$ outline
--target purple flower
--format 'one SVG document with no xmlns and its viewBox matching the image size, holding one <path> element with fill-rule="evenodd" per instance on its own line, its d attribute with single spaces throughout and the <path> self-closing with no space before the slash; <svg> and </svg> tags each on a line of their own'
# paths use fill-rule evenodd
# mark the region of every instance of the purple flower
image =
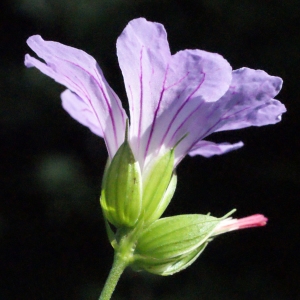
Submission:
<svg viewBox="0 0 300 300">
<path fill-rule="evenodd" d="M 273 99 L 281 89 L 282 81 L 279 77 L 270 76 L 265 71 L 243 68 L 233 71 L 228 62 L 221 55 L 200 50 L 184 50 L 171 55 L 167 39 L 167 35 L 163 25 L 140 18 L 130 21 L 117 40 L 117 53 L 120 67 L 122 71 L 129 103 L 130 115 L 129 142 L 133 152 L 142 170 L 156 157 L 161 155 L 173 147 L 180 141 L 175 150 L 175 165 L 177 165 L 185 155 L 201 155 L 207 157 L 224 153 L 243 146 L 242 142 L 234 144 L 224 143 L 218 144 L 204 140 L 212 132 L 273 124 L 280 122 L 281 116 L 286 110 L 283 104 Z M 34 67 L 68 88 L 61 95 L 63 107 L 72 117 L 98 135 L 104 138 L 111 159 L 124 140 L 127 115 L 118 97 L 109 85 L 94 58 L 82 51 L 56 42 L 45 41 L 38 35 L 29 38 L 27 43 L 45 63 L 38 60 L 27 54 L 25 58 L 25 66 Z"/>
</svg>

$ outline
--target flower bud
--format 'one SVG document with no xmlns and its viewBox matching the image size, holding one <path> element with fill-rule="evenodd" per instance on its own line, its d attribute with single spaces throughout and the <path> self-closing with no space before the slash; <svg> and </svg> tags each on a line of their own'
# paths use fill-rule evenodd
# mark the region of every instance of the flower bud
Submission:
<svg viewBox="0 0 300 300">
<path fill-rule="evenodd" d="M 171 275 L 184 269 L 194 262 L 202 252 L 206 246 L 216 227 L 220 223 L 220 219 L 207 215 L 182 215 L 178 216 L 163 218 L 156 221 L 149 225 L 141 234 L 138 239 L 134 255 L 134 268 L 143 269 L 155 274 L 162 275 Z"/>
<path fill-rule="evenodd" d="M 142 198 L 142 183 L 140 167 L 134 156 L 126 137 L 125 142 L 120 147 L 107 168 L 104 175 L 100 202 L 105 216 L 109 222 L 118 228 L 123 226 L 127 227 L 131 227 L 135 225 L 141 212 Z"/>
</svg>

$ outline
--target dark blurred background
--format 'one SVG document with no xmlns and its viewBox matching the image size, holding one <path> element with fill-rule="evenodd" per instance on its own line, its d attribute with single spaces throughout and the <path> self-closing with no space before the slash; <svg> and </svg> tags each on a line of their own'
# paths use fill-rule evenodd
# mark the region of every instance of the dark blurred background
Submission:
<svg viewBox="0 0 300 300">
<path fill-rule="evenodd" d="M 288 110 L 280 124 L 211 135 L 213 141 L 244 141 L 245 147 L 229 154 L 208 159 L 187 157 L 178 168 L 179 181 L 176 194 L 167 211 L 167 215 L 190 213 L 211 213 L 216 216 L 222 216 L 233 208 L 237 208 L 236 218 L 256 213 L 264 213 L 270 220 L 266 227 L 246 230 L 223 235 L 212 242 L 198 260 L 185 271 L 170 277 L 162 277 L 126 270 L 112 299 L 185 299 L 216 300 L 238 299 L 274 300 L 299 299 L 299 228 L 300 156 L 299 127 L 300 95 L 299 91 L 300 41 L 300 0 L 279 1 L 229 0 L 130 0 L 2 0 L 0 6 L 0 141 L 0 300 L 27 299 L 47 299 L 97 300 L 111 265 L 113 252 L 107 240 L 99 202 L 101 179 L 107 155 L 103 141 L 68 116 L 61 107 L 59 95 L 63 88 L 36 70 L 24 68 L 23 61 L 25 53 L 30 52 L 25 40 L 31 35 L 40 34 L 46 39 L 56 41 L 82 49 L 94 56 L 101 66 L 107 79 L 125 104 L 127 100 L 121 74 L 118 66 L 115 44 L 117 38 L 130 19 L 142 16 L 165 25 L 172 52 L 188 48 L 197 48 L 222 54 L 232 65 L 234 69 L 244 66 L 267 71 L 284 79 L 283 91 L 276 97 L 285 104 Z"/>
</svg>

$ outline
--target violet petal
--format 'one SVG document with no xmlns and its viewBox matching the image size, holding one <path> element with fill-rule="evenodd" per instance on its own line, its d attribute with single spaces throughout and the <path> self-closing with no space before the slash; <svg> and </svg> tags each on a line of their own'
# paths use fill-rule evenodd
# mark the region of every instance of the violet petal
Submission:
<svg viewBox="0 0 300 300">
<path fill-rule="evenodd" d="M 236 150 L 240 148 L 244 145 L 242 142 L 239 142 L 234 144 L 226 143 L 222 143 L 218 144 L 216 143 L 203 140 L 202 140 L 195 144 L 194 146 L 189 153 L 190 156 L 200 155 L 206 157 L 210 157 L 214 155 L 220 155 L 229 152 L 233 150 Z"/>
<path fill-rule="evenodd" d="M 238 129 L 251 126 L 260 126 L 277 123 L 281 120 L 281 116 L 286 110 L 285 106 L 277 100 L 273 99 L 281 89 L 282 83 L 281 78 L 268 75 L 266 72 L 259 70 L 254 70 L 247 68 L 242 68 L 237 70 L 233 71 L 233 77 L 231 85 L 226 94 L 217 101 L 213 103 L 205 103 L 203 107 L 204 117 L 200 118 L 198 124 L 194 124 L 195 127 L 205 124 L 210 126 L 204 126 L 208 130 L 204 135 L 200 136 L 198 140 L 192 148 L 188 151 L 190 155 L 201 154 L 201 149 L 196 150 L 197 145 L 201 146 L 201 140 L 210 134 L 218 131 Z"/>
<path fill-rule="evenodd" d="M 282 86 L 282 79 L 278 77 L 268 75 L 266 72 L 259 70 L 255 70 L 247 68 L 241 68 L 233 72 L 233 77 L 231 87 L 223 97 L 219 101 L 221 106 L 219 107 L 220 121 L 216 131 L 230 130 L 243 128 L 251 126 L 260 126 L 277 123 L 281 120 L 281 116 L 286 110 L 285 106 L 277 100 L 273 99 L 279 92 Z"/>
<path fill-rule="evenodd" d="M 151 156 L 157 155 L 160 150 L 172 148 L 182 138 L 187 134 L 189 135 L 179 144 L 184 144 L 186 150 L 195 142 L 194 137 L 200 134 L 193 132 L 195 128 L 191 126 L 201 113 L 201 106 L 203 102 L 214 102 L 224 95 L 229 87 L 231 80 L 231 68 L 227 61 L 220 55 L 199 50 L 187 50 L 171 55 L 165 30 L 162 24 L 149 22 L 141 18 L 130 22 L 117 40 L 117 51 L 119 62 L 123 75 L 129 101 L 131 122 L 130 133 L 131 145 L 136 156 L 142 164 L 146 158 L 151 161 Z M 196 129 L 205 132 L 203 124 Z"/>
<path fill-rule="evenodd" d="M 28 67 L 36 67 L 42 72 L 68 88 L 72 92 L 65 92 L 62 94 L 63 106 L 76 120 L 90 128 L 95 133 L 104 137 L 110 158 L 114 155 L 124 139 L 126 114 L 122 107 L 120 100 L 108 84 L 103 75 L 102 71 L 93 57 L 81 50 L 50 41 L 44 41 L 40 36 L 36 35 L 29 38 L 27 42 L 31 49 L 41 58 L 46 62 L 46 64 L 34 58 L 27 54 L 25 57 L 25 65 Z"/>
<path fill-rule="evenodd" d="M 91 110 L 87 103 L 82 100 L 79 96 L 71 91 L 72 90 L 67 89 L 61 94 L 62 104 L 63 107 L 71 116 L 73 118 L 83 125 L 87 127 L 94 133 L 99 136 L 103 137 L 104 135 L 99 124 L 96 114 Z"/>
</svg>

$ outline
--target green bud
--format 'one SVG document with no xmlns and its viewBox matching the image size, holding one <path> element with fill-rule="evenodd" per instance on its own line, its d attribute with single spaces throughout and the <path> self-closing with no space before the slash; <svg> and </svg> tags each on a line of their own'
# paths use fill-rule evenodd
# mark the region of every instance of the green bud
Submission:
<svg viewBox="0 0 300 300">
<path fill-rule="evenodd" d="M 155 274 L 164 275 L 170 275 L 180 271 L 192 264 L 205 248 L 214 230 L 221 220 L 217 218 L 207 215 L 182 215 L 178 216 L 163 218 L 156 221 L 149 225 L 141 234 L 138 239 L 134 255 L 134 268 L 143 269 Z"/>
<path fill-rule="evenodd" d="M 157 160 L 145 170 L 145 174 L 143 180 L 143 201 L 144 221 L 148 223 L 152 222 L 158 219 L 163 213 L 167 207 L 169 203 L 172 198 L 176 188 L 177 180 L 177 176 L 173 173 L 174 163 L 174 149 L 171 149 Z"/>
<path fill-rule="evenodd" d="M 116 227 L 131 227 L 135 225 L 141 212 L 142 200 L 142 184 L 140 167 L 134 156 L 126 137 L 125 142 L 120 147 L 110 163 L 106 169 L 103 179 L 101 197 L 101 204 L 104 214 L 108 221 Z"/>
</svg>

